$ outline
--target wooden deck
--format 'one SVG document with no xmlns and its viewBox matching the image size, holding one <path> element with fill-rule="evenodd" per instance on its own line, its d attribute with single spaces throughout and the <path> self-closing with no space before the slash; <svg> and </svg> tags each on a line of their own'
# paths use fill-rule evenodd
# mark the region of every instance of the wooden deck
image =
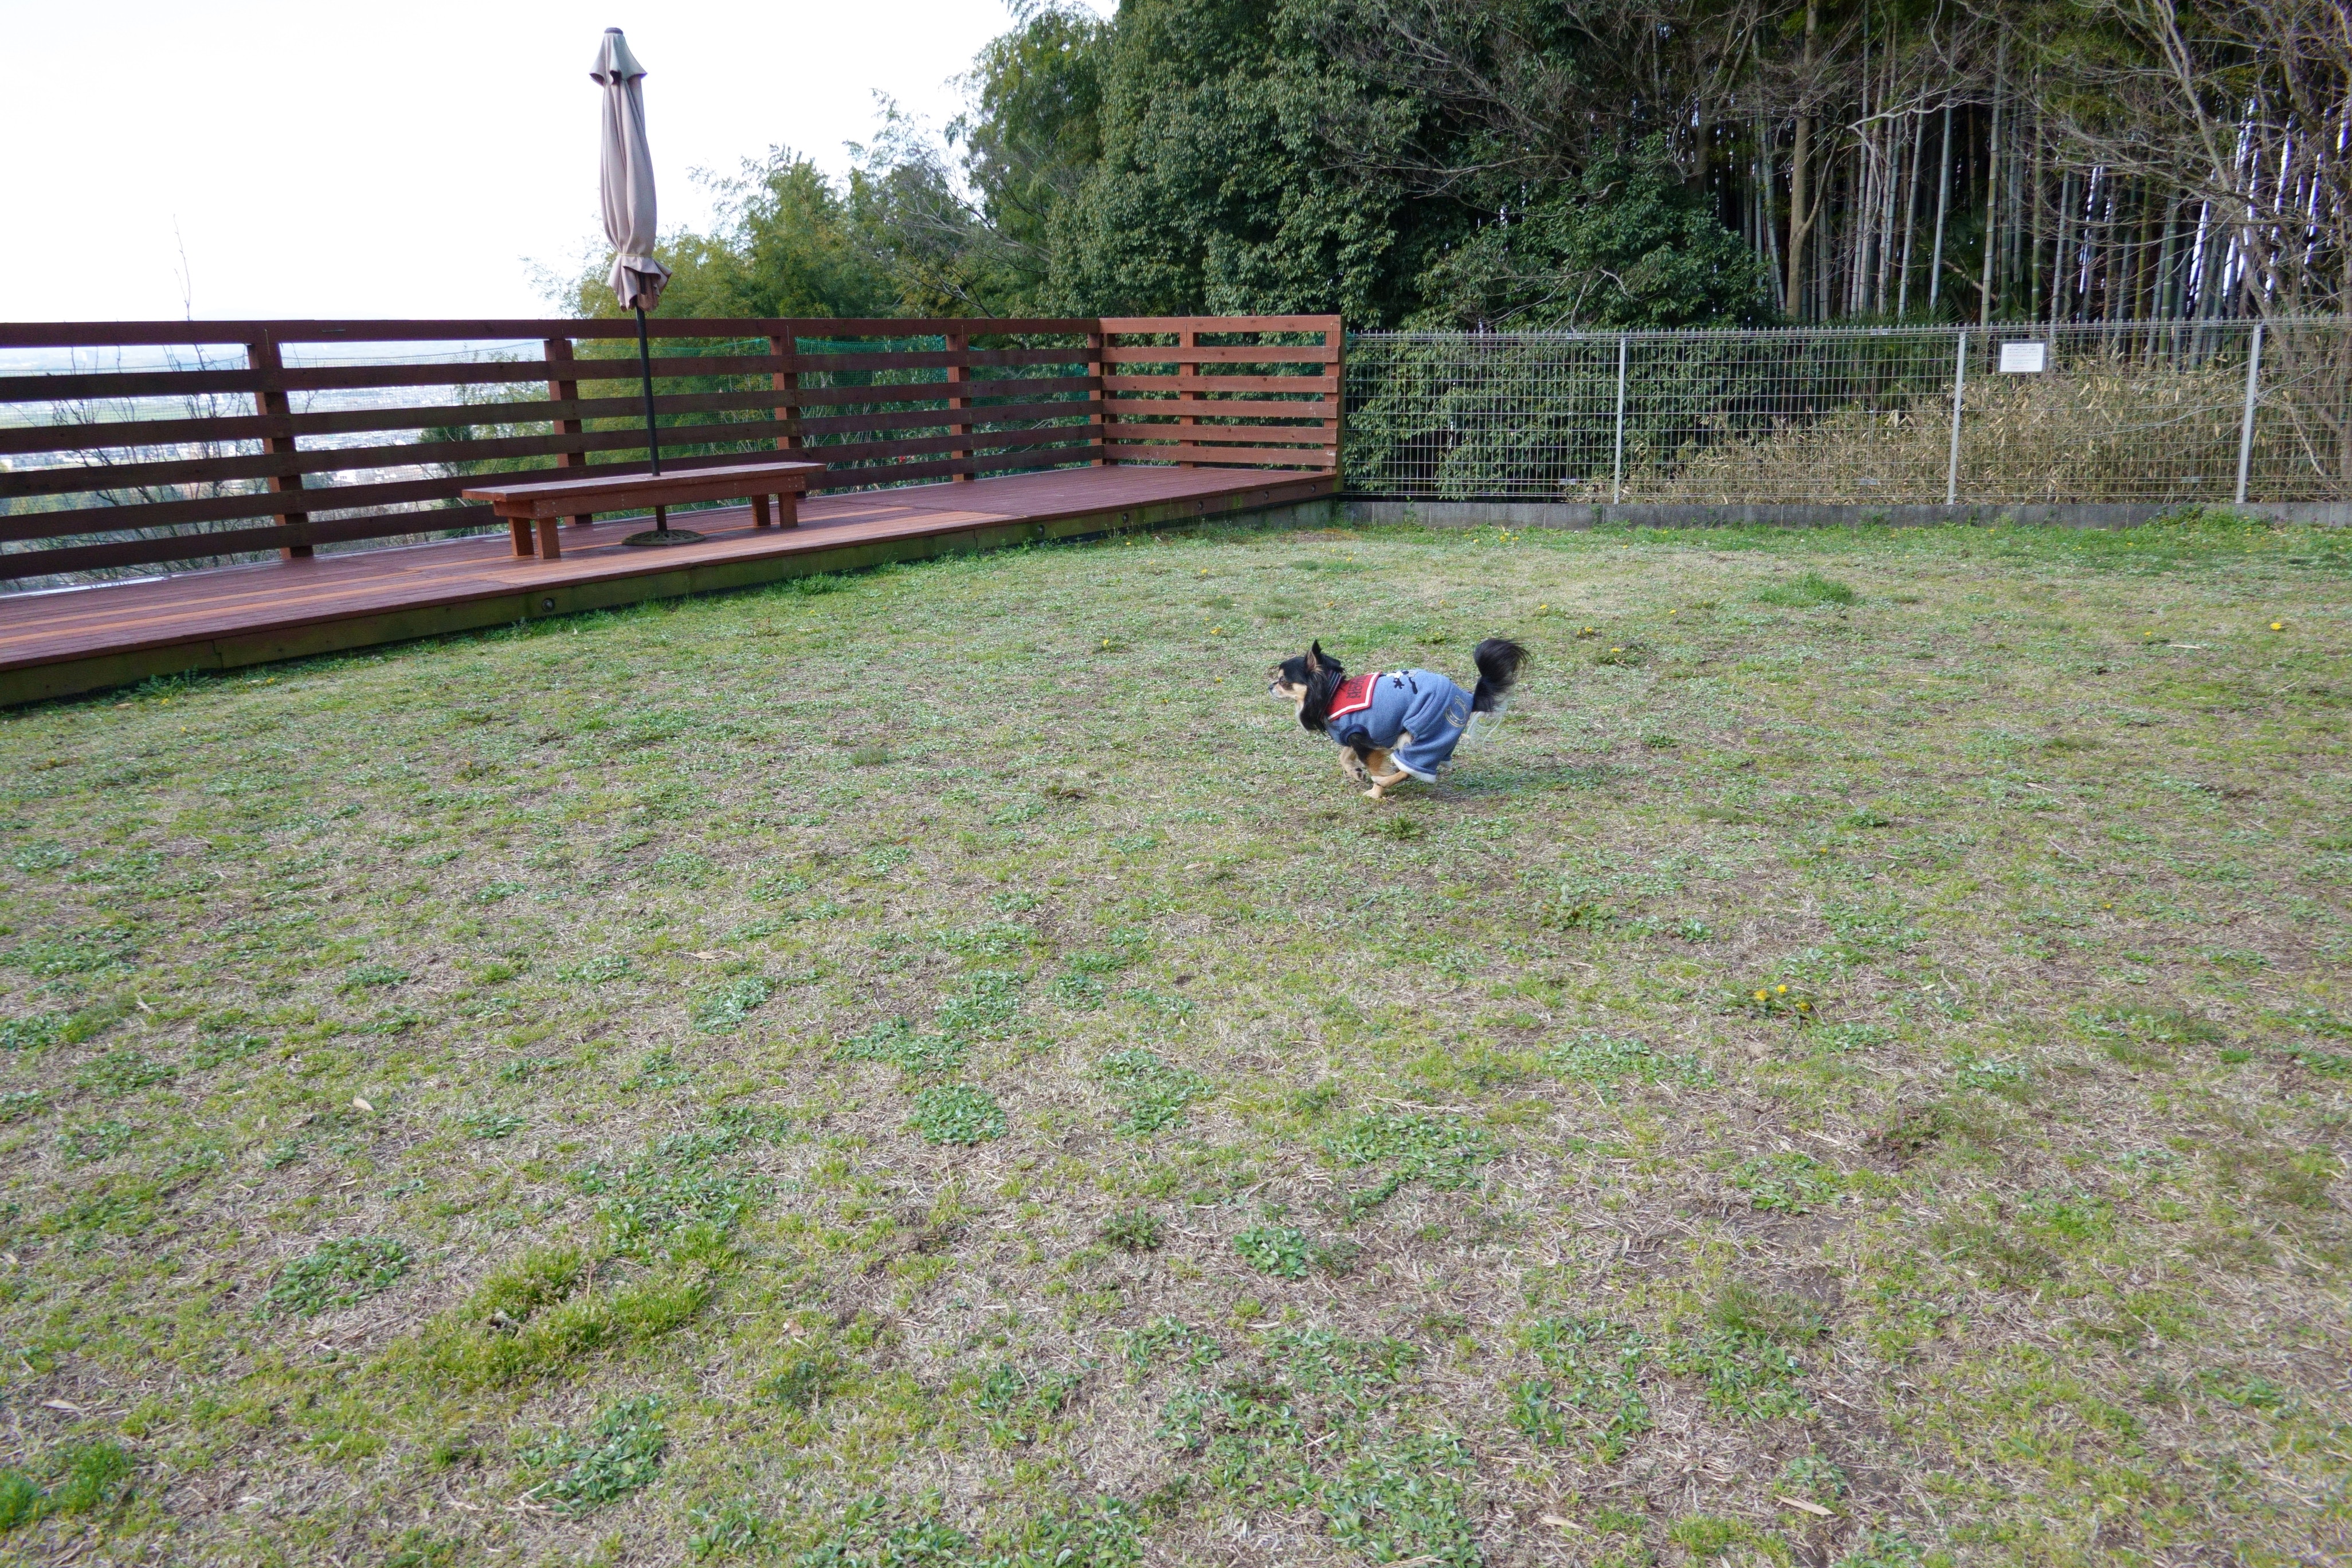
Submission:
<svg viewBox="0 0 2352 1568">
<path fill-rule="evenodd" d="M 163 674 L 245 666 L 698 593 L 745 587 L 796 576 L 1046 540 L 1176 523 L 1328 497 L 1337 481 L 1327 472 L 1107 465 L 805 498 L 797 529 L 754 529 L 748 507 L 683 513 L 677 521 L 708 536 L 702 544 L 647 550 L 620 544 L 644 520 L 616 520 L 565 530 L 559 561 L 516 557 L 506 533 L 0 598 L 0 706 L 72 696 Z"/>
</svg>

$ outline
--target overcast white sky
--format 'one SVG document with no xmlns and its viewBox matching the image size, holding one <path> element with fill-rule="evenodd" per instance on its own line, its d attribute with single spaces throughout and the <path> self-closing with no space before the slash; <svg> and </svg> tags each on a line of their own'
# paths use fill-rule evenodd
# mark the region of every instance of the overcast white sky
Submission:
<svg viewBox="0 0 2352 1568">
<path fill-rule="evenodd" d="M 11 289 L 5 313 L 19 320 L 537 316 L 549 313 L 532 264 L 569 273 L 602 241 L 597 193 L 598 89 L 586 75 L 604 26 L 621 26 L 648 72 L 645 90 L 665 229 L 707 220 L 710 201 L 689 170 L 730 171 L 776 142 L 794 146 L 837 173 L 847 166 L 843 145 L 871 134 L 879 90 L 937 127 L 961 106 L 954 79 L 986 40 L 1012 25 L 1003 0 L 703 0 L 633 11 L 625 1 L 403 0 L 399 5 L 240 0 L 89 0 L 10 7 L 0 139 L 7 153 L 11 257 L 37 280 Z M 181 249 L 191 286 L 184 309 Z"/>
</svg>

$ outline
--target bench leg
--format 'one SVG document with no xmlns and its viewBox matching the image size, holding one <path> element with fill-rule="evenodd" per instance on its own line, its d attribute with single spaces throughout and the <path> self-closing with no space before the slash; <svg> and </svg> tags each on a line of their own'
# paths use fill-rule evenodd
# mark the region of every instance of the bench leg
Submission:
<svg viewBox="0 0 2352 1568">
<path fill-rule="evenodd" d="M 535 553 L 532 537 L 532 525 L 529 521 L 521 519 L 509 519 L 514 554 L 518 557 L 530 557 Z"/>
<path fill-rule="evenodd" d="M 573 527 L 584 529 L 592 526 L 593 519 L 592 514 L 583 514 L 572 517 L 567 520 Z"/>
<path fill-rule="evenodd" d="M 549 561 L 559 560 L 561 553 L 557 518 L 541 519 L 537 524 L 541 554 Z"/>
<path fill-rule="evenodd" d="M 780 526 L 789 528 L 797 526 L 797 495 L 788 490 L 776 496 L 778 522 Z"/>
<path fill-rule="evenodd" d="M 771 526 L 771 513 L 769 499 L 766 495 L 755 495 L 751 498 L 751 504 L 753 515 L 753 526 L 758 529 L 765 529 Z"/>
</svg>

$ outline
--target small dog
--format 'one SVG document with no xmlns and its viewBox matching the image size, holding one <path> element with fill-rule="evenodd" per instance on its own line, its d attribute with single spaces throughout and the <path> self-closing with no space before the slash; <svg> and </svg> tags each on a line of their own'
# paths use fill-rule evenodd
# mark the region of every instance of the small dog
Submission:
<svg viewBox="0 0 2352 1568">
<path fill-rule="evenodd" d="M 1341 769 L 1374 800 L 1408 778 L 1433 784 L 1438 767 L 1448 761 L 1478 716 L 1500 714 L 1526 655 L 1524 648 L 1505 637 L 1491 637 L 1477 644 L 1472 655 L 1481 676 L 1474 691 L 1465 691 L 1445 676 L 1421 668 L 1349 677 L 1340 662 L 1314 643 L 1305 655 L 1285 660 L 1271 669 L 1270 693 L 1294 702 L 1300 724 L 1309 731 L 1326 733 L 1341 747 Z"/>
</svg>

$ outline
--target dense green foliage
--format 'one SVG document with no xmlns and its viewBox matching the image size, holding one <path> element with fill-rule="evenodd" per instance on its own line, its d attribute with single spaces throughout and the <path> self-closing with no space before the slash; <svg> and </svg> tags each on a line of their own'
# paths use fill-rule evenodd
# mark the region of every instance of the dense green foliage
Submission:
<svg viewBox="0 0 2352 1568">
<path fill-rule="evenodd" d="M 1453 123 L 1437 100 L 1368 73 L 1330 47 L 1334 34 L 1371 23 L 1349 0 L 1129 0 L 1113 23 L 1058 6 L 1032 6 L 973 63 L 971 110 L 938 145 L 893 115 L 838 184 L 804 156 L 779 147 L 728 184 L 719 226 L 668 242 L 677 278 L 662 307 L 672 316 L 1342 311 L 1353 324 L 1660 326 L 1752 323 L 1772 313 L 1761 262 L 1718 217 L 1711 194 L 1684 177 L 1666 142 L 1633 121 L 1589 162 L 1435 183 L 1405 166 L 1438 142 L 1454 163 L 1483 160 L 1482 130 Z M 597 273 L 576 287 L 585 308 L 605 309 Z"/>
<path fill-rule="evenodd" d="M 2340 138 L 2352 54 L 2329 0 L 2152 7 L 2120 0 L 2018 0 L 1956 9 L 1905 0 L 1678 0 L 1560 5 L 1547 0 L 1125 0 L 1108 21 L 1068 0 L 1013 0 L 1013 26 L 982 50 L 969 76 L 969 110 L 935 138 L 890 110 L 842 182 L 781 147 L 730 184 L 719 224 L 669 242 L 679 277 L 666 310 L 801 315 L 1330 311 L 1359 326 L 1655 328 L 1837 319 L 2103 321 L 2324 310 L 2344 286 L 2347 223 Z M 593 273 L 579 297 L 603 306 Z"/>
</svg>

